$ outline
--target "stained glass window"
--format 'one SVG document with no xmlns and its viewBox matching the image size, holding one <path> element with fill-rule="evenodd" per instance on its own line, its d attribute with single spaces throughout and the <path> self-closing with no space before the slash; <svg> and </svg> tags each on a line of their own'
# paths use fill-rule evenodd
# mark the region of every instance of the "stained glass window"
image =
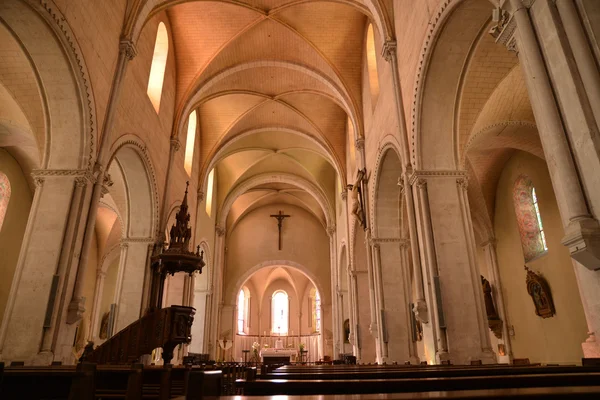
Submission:
<svg viewBox="0 0 600 400">
<path fill-rule="evenodd" d="M 513 199 L 524 256 L 525 262 L 528 262 L 546 253 L 548 249 L 542 222 L 537 195 L 532 182 L 527 176 L 521 175 L 515 182 L 513 190 Z"/>
<path fill-rule="evenodd" d="M 288 323 L 289 307 L 288 296 L 286 292 L 282 291 L 278 291 L 273 294 L 272 299 L 272 333 L 280 335 L 288 335 Z"/>
<path fill-rule="evenodd" d="M 0 231 L 2 227 L 6 213 L 11 194 L 11 187 L 8 178 L 4 173 L 0 172 Z"/>
</svg>

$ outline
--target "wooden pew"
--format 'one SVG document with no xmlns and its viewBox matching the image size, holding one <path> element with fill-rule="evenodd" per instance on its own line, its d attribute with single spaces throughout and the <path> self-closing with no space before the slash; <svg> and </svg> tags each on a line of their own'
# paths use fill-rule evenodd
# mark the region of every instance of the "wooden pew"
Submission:
<svg viewBox="0 0 600 400">
<path fill-rule="evenodd" d="M 56 366 L 51 368 L 47 367 L 26 366 L 12 367 L 5 367 L 0 388 L 0 400 L 19 400 L 23 399 L 32 400 L 42 399 L 94 400 L 96 365 L 87 363 L 83 363 L 76 366 Z"/>
<path fill-rule="evenodd" d="M 405 400 L 413 400 L 417 399 L 426 400 L 438 400 L 442 398 L 450 400 L 476 400 L 509 399 L 544 400 L 597 400 L 600 396 L 600 386 L 591 386 L 589 387 L 551 387 L 511 389 L 496 389 L 440 392 L 430 393 L 400 393 L 389 395 L 384 395 L 384 399 Z M 286 400 L 339 400 L 339 396 L 335 395 L 313 396 L 305 395 L 303 396 L 286 396 Z M 276 400 L 276 398 L 269 396 L 254 396 L 250 397 L 242 396 L 222 396 L 219 400 Z M 372 400 L 373 395 L 352 395 L 353 400 Z M 187 400 L 183 396 L 173 400 Z"/>
<path fill-rule="evenodd" d="M 550 373 L 546 374 L 507 375 L 495 376 L 467 376 L 447 377 L 388 379 L 356 380 L 349 379 L 329 380 L 258 380 L 251 382 L 243 380 L 238 381 L 238 385 L 242 388 L 244 395 L 296 395 L 339 394 L 366 394 L 444 391 L 484 389 L 497 389 L 543 387 L 594 386 L 600 382 L 600 373 L 579 373 L 563 374 Z"/>
</svg>

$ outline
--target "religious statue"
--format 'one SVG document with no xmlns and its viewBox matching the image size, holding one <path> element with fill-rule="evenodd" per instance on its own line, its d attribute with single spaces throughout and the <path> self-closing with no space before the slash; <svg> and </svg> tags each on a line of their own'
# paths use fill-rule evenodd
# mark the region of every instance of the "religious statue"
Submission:
<svg viewBox="0 0 600 400">
<path fill-rule="evenodd" d="M 491 286 L 488 280 L 481 275 L 481 282 L 484 295 L 484 300 L 488 322 L 488 325 L 490 329 L 499 340 L 502 336 L 502 325 L 503 323 L 498 314 L 495 307 L 492 296 L 492 291 Z"/>
<path fill-rule="evenodd" d="M 365 175 L 365 169 L 363 169 L 358 171 L 356 180 L 351 190 L 350 195 L 352 202 L 352 213 L 362 227 L 366 228 L 365 218 L 363 204 L 361 184 Z"/>
<path fill-rule="evenodd" d="M 536 315 L 537 315 L 543 318 L 547 318 L 551 317 L 555 314 L 555 310 L 551 293 L 549 286 L 546 280 L 541 276 L 528 269 L 526 265 L 524 267 L 527 272 L 526 282 L 528 294 L 532 297 L 536 311 Z"/>
<path fill-rule="evenodd" d="M 109 317 L 110 313 L 106 312 L 102 317 L 100 327 L 99 338 L 102 339 L 107 339 L 108 335 L 108 329 Z"/>
<path fill-rule="evenodd" d="M 349 337 L 350 335 L 350 324 L 349 319 L 345 319 L 343 323 L 344 339 L 344 343 L 350 343 Z"/>
</svg>

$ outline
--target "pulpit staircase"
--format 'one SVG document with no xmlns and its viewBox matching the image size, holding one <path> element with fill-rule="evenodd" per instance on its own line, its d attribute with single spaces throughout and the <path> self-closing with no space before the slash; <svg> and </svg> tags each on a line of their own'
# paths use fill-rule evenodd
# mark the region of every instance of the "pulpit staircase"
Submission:
<svg viewBox="0 0 600 400">
<path fill-rule="evenodd" d="M 191 275 L 197 272 L 201 273 L 204 266 L 203 253 L 198 246 L 195 252 L 189 250 L 192 229 L 189 225 L 190 216 L 187 202 L 188 182 L 181 206 L 176 216 L 176 223 L 170 228 L 170 241 L 167 249 L 159 252 L 151 258 L 152 275 L 150 300 L 148 309 L 144 316 L 121 330 L 101 345 L 94 349 L 91 341 L 86 348 L 80 361 L 87 361 L 102 364 L 130 364 L 139 360 L 142 355 L 150 354 L 155 348 L 163 348 L 162 356 L 166 365 L 170 362 L 173 356 L 173 351 L 177 345 L 190 343 L 191 337 L 191 329 L 195 312 L 194 307 L 180 306 L 173 306 L 165 308 L 159 308 L 162 303 L 165 280 L 168 274 L 172 275 L 178 272 L 185 272 Z"/>
</svg>

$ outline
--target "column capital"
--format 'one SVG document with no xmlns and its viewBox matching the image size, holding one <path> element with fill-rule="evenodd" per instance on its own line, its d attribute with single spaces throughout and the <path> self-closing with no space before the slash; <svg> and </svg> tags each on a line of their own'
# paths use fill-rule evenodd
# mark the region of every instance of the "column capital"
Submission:
<svg viewBox="0 0 600 400">
<path fill-rule="evenodd" d="M 482 247 L 486 247 L 489 245 L 495 247 L 497 242 L 496 238 L 494 236 L 490 236 L 484 241 L 479 245 Z"/>
<path fill-rule="evenodd" d="M 225 235 L 226 231 L 225 227 L 222 226 L 217 224 L 215 227 L 215 231 L 217 234 L 217 235 L 221 237 Z"/>
<path fill-rule="evenodd" d="M 110 188 L 113 184 L 110 174 L 106 173 L 102 179 L 102 185 L 101 193 L 102 198 L 105 194 L 109 193 L 109 186 Z"/>
<path fill-rule="evenodd" d="M 205 196 L 205 194 L 203 190 L 199 189 L 197 193 L 197 200 L 198 202 L 202 202 L 204 200 Z"/>
<path fill-rule="evenodd" d="M 327 226 L 326 230 L 329 237 L 333 237 L 336 231 L 336 225 L 334 224 L 332 225 Z"/>
<path fill-rule="evenodd" d="M 177 138 L 173 138 L 171 139 L 170 140 L 170 145 L 172 150 L 176 152 L 181 148 L 181 144 L 179 140 Z"/>
<path fill-rule="evenodd" d="M 104 279 L 106 276 L 106 272 L 101 269 L 98 269 L 97 272 L 96 277 L 97 275 L 97 279 Z"/>
<path fill-rule="evenodd" d="M 519 9 L 509 11 L 502 8 L 497 8 L 493 10 L 492 15 L 493 24 L 488 33 L 494 38 L 496 43 L 506 46 L 509 51 L 517 52 L 516 37 L 515 33 L 517 28 L 516 21 L 513 17 L 513 12 Z M 524 4 L 520 2 L 525 7 L 529 7 Z M 508 0 L 505 4 L 509 4 Z"/>
<path fill-rule="evenodd" d="M 125 38 L 121 38 L 120 42 L 119 43 L 119 52 L 125 55 L 126 59 L 130 61 L 137 55 L 137 50 L 136 46 L 132 40 Z"/>
<path fill-rule="evenodd" d="M 460 177 L 456 179 L 457 187 L 460 188 L 461 188 L 466 191 L 468 188 L 468 179 L 465 175 L 465 177 Z"/>
<path fill-rule="evenodd" d="M 346 201 L 347 199 L 348 192 L 347 188 L 344 188 L 341 192 L 340 194 L 342 201 Z"/>
<path fill-rule="evenodd" d="M 364 138 L 357 138 L 355 142 L 355 149 L 358 150 L 362 150 L 364 147 Z"/>
<path fill-rule="evenodd" d="M 382 55 L 386 62 L 390 62 L 392 59 L 396 54 L 397 48 L 397 44 L 396 40 L 387 39 L 384 43 L 382 47 Z"/>
</svg>

